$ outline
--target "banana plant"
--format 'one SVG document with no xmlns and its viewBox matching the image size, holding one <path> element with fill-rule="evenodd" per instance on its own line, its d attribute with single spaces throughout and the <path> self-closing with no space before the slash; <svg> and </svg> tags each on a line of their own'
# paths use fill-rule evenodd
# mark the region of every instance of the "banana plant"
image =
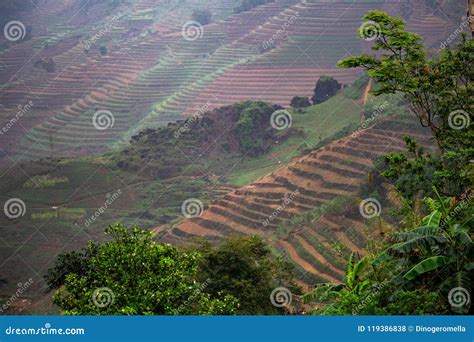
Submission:
<svg viewBox="0 0 474 342">
<path fill-rule="evenodd" d="M 306 303 L 317 301 L 329 301 L 348 294 L 351 293 L 359 294 L 366 290 L 370 285 L 369 280 L 362 280 L 362 276 L 363 276 L 369 263 L 366 257 L 356 260 L 356 255 L 351 252 L 346 268 L 345 283 L 325 283 L 316 285 L 314 290 L 304 295 L 303 298 Z"/>
<path fill-rule="evenodd" d="M 441 290 L 445 291 L 460 286 L 470 291 L 474 267 L 474 247 L 471 228 L 473 222 L 453 223 L 461 220 L 456 217 L 463 208 L 459 209 L 460 206 L 469 207 L 469 202 L 457 203 L 454 198 L 442 198 L 434 188 L 437 199 L 427 198 L 425 202 L 432 212 L 422 219 L 421 226 L 410 230 L 394 234 L 393 243 L 387 250 L 378 256 L 372 264 L 376 266 L 390 259 L 397 259 L 402 271 L 395 281 L 400 285 L 410 287 L 420 282 L 431 282 L 431 284 L 439 284 Z"/>
</svg>

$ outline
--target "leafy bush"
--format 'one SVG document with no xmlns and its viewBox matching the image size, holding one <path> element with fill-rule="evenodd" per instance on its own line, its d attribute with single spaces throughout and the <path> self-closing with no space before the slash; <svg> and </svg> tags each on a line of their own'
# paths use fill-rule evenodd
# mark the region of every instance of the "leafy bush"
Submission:
<svg viewBox="0 0 474 342">
<path fill-rule="evenodd" d="M 196 252 L 183 253 L 172 246 L 153 242 L 151 233 L 135 228 L 130 232 L 122 226 L 117 225 L 106 228 L 106 233 L 112 236 L 112 241 L 101 244 L 89 244 L 82 254 L 70 253 L 60 258 L 53 269 L 49 270 L 47 277 L 48 282 L 54 289 L 65 283 L 53 296 L 53 302 L 61 308 L 65 314 L 82 315 L 101 314 L 105 315 L 196 314 L 232 314 L 238 306 L 238 301 L 230 295 L 211 296 L 203 291 L 202 286 L 195 281 L 201 256 Z"/>
<path fill-rule="evenodd" d="M 270 126 L 270 119 L 271 115 L 275 110 L 275 108 L 267 103 L 263 102 L 245 102 L 238 105 L 240 112 L 240 116 L 236 126 L 239 135 L 240 145 L 242 153 L 253 157 L 261 155 L 267 152 L 270 147 L 269 140 L 273 135 L 275 130 Z"/>
<path fill-rule="evenodd" d="M 295 96 L 291 101 L 291 107 L 296 109 L 303 108 L 311 106 L 311 104 L 310 100 L 306 97 Z"/>
<path fill-rule="evenodd" d="M 106 229 L 106 233 L 112 237 L 111 241 L 100 244 L 91 242 L 80 252 L 71 252 L 60 255 L 55 264 L 47 273 L 45 277 L 50 289 L 58 289 L 53 296 L 53 300 L 66 314 L 145 315 L 157 314 L 174 315 L 194 314 L 198 315 L 217 314 L 283 314 L 285 310 L 272 306 L 269 295 L 277 286 L 286 286 L 298 294 L 299 288 L 295 286 L 289 264 L 274 256 L 262 238 L 257 236 L 235 237 L 225 238 L 217 247 L 203 240 L 178 249 L 170 245 L 153 242 L 151 233 L 135 228 L 130 231 L 119 224 Z"/>
<path fill-rule="evenodd" d="M 212 280 L 209 285 L 204 291 L 213 297 L 224 294 L 237 298 L 240 304 L 236 312 L 240 314 L 250 315 L 269 314 L 283 314 L 285 309 L 274 307 L 269 299 L 271 293 L 277 286 L 285 286 L 291 288 L 293 293 L 296 288 L 292 280 L 291 268 L 288 263 L 274 256 L 262 238 L 255 236 L 233 237 L 225 239 L 219 246 L 214 246 L 207 242 L 202 242 L 196 247 L 198 252 L 203 256 L 201 267 L 198 278 L 199 282 L 204 282 L 207 278 Z"/>
</svg>

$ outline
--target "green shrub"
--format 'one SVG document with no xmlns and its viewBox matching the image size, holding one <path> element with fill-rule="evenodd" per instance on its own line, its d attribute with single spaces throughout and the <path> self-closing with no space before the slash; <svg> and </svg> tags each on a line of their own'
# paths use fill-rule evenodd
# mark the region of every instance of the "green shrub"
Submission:
<svg viewBox="0 0 474 342">
<path fill-rule="evenodd" d="M 319 104 L 326 101 L 330 98 L 336 95 L 337 91 L 342 87 L 338 81 L 331 77 L 326 76 L 322 76 L 316 83 L 314 91 L 314 95 L 312 98 L 313 104 Z"/>
</svg>

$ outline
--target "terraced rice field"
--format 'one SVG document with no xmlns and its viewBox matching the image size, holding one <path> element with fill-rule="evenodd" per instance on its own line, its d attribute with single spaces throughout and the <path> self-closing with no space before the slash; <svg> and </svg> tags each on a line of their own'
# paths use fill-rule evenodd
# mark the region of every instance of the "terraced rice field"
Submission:
<svg viewBox="0 0 474 342">
<path fill-rule="evenodd" d="M 181 32 L 183 24 L 191 18 L 191 8 L 202 7 L 203 1 L 187 1 L 186 6 L 171 0 L 142 0 L 120 6 L 110 13 L 106 8 L 95 8 L 89 16 L 79 15 L 84 9 L 78 8 L 69 0 L 60 3 L 48 2 L 19 18 L 30 28 L 33 38 L 13 44 L 0 37 L 0 60 L 2 83 L 0 90 L 0 126 L 4 126 L 18 111 L 17 107 L 31 101 L 35 104 L 6 134 L 0 135 L 0 163 L 15 159 L 35 159 L 47 157 L 98 153 L 125 141 L 139 129 L 165 124 L 197 111 L 204 106 L 208 109 L 246 99 L 260 99 L 287 106 L 294 95 L 310 95 L 320 75 L 330 75 L 345 83 L 350 83 L 357 75 L 357 71 L 335 69 L 336 62 L 341 58 L 368 50 L 371 44 L 354 39 L 362 15 L 370 8 L 386 9 L 391 15 L 401 15 L 408 20 L 408 27 L 428 38 L 427 43 L 433 44 L 447 35 L 451 29 L 449 24 L 423 4 L 406 1 L 368 1 L 364 2 L 279 0 L 236 15 L 232 14 L 233 2 L 229 0 L 206 0 L 205 5 L 213 11 L 213 22 L 203 27 L 202 37 L 193 41 L 184 39 Z M 109 110 L 114 116 L 114 126 L 102 131 L 95 129 L 91 118 L 97 110 Z M 35 61 L 52 58 L 56 67 L 51 73 L 33 66 Z M 108 48 L 104 56 L 98 51 L 101 46 Z M 70 18 L 66 23 L 58 19 L 65 16 Z M 87 42 L 90 46 L 89 50 L 84 49 Z M 271 38 L 274 44 L 267 44 Z"/>
<path fill-rule="evenodd" d="M 403 134 L 409 134 L 422 143 L 429 144 L 426 130 L 415 129 L 416 125 L 403 121 L 395 121 L 387 119 L 358 134 L 334 142 L 264 177 L 250 185 L 228 193 L 213 202 L 209 206 L 199 217 L 187 220 L 173 227 L 161 227 L 157 229 L 163 241 L 180 244 L 196 236 L 215 239 L 234 234 L 258 234 L 263 236 L 274 245 L 277 252 L 288 257 L 297 267 L 299 279 L 308 284 L 320 282 L 340 280 L 344 273 L 345 259 L 351 251 L 364 255 L 367 238 L 364 221 L 359 212 L 359 201 L 353 197 L 360 185 L 367 180 L 367 174 L 377 157 L 383 154 L 404 150 Z M 323 214 L 318 220 L 301 226 L 282 237 L 278 235 L 279 226 L 294 217 L 302 215 L 341 197 L 353 199 L 353 204 L 349 205 L 340 213 Z"/>
</svg>

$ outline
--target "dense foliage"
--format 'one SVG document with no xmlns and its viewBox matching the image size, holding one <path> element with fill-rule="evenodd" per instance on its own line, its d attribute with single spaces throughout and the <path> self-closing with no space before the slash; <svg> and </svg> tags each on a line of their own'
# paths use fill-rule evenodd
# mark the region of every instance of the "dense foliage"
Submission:
<svg viewBox="0 0 474 342">
<path fill-rule="evenodd" d="M 165 179 L 178 175 L 201 175 L 203 169 L 207 169 L 211 166 L 216 174 L 225 173 L 234 166 L 236 161 L 243 157 L 255 157 L 269 151 L 276 140 L 282 142 L 295 131 L 287 130 L 280 133 L 272 128 L 270 120 L 272 114 L 283 107 L 260 101 L 246 101 L 210 110 L 207 104 L 196 111 L 193 116 L 157 129 L 145 129 L 132 137 L 129 145 L 116 154 L 112 154 L 113 161 L 122 171 L 137 172 L 146 177 Z M 187 158 L 181 157 L 184 152 Z"/>
<path fill-rule="evenodd" d="M 314 91 L 314 95 L 312 98 L 313 104 L 319 104 L 326 101 L 330 98 L 336 95 L 337 91 L 342 87 L 338 81 L 331 77 L 326 76 L 322 76 L 316 83 Z"/>
<path fill-rule="evenodd" d="M 151 233 L 135 228 L 130 231 L 120 225 L 108 227 L 106 233 L 112 237 L 111 241 L 99 244 L 92 242 L 81 252 L 72 252 L 60 255 L 53 268 L 49 269 L 45 277 L 51 289 L 57 289 L 52 300 L 67 314 L 147 315 L 156 314 L 172 315 L 201 314 L 276 314 L 284 311 L 271 305 L 270 296 L 273 289 L 282 284 L 293 286 L 292 276 L 288 265 L 272 255 L 261 238 L 256 236 L 242 237 L 230 237 L 217 246 L 202 242 L 179 249 L 166 244 L 161 244 L 153 241 Z"/>
<path fill-rule="evenodd" d="M 192 19 L 197 22 L 198 22 L 202 25 L 206 25 L 210 23 L 211 21 L 212 14 L 209 10 L 205 9 L 199 9 L 192 12 Z"/>
<path fill-rule="evenodd" d="M 65 262 L 66 257 L 60 258 L 57 264 L 47 275 L 48 282 L 56 287 L 64 280 L 64 285 L 53 295 L 53 301 L 67 314 L 103 314 L 112 315 L 116 314 L 135 315 L 164 314 L 232 314 L 238 306 L 237 300 L 229 295 L 218 295 L 213 297 L 203 292 L 201 286 L 195 280 L 199 265 L 199 254 L 195 252 L 184 253 L 169 245 L 155 243 L 152 239 L 151 233 L 136 228 L 131 232 L 119 225 L 109 227 L 105 232 L 113 237 L 110 242 L 99 244 L 90 243 L 81 257 L 76 254 L 69 254 L 71 261 Z M 66 263 L 73 267 L 65 270 Z M 59 277 L 55 279 L 54 275 L 58 273 Z"/>
<path fill-rule="evenodd" d="M 259 236 L 249 236 L 245 237 L 231 237 L 225 240 L 221 245 L 215 246 L 207 242 L 202 242 L 196 248 L 203 256 L 202 265 L 198 280 L 203 283 L 206 279 L 212 279 L 211 283 L 204 291 L 212 296 L 217 296 L 221 294 L 229 295 L 238 299 L 240 305 L 237 311 L 238 314 L 280 314 L 284 312 L 284 308 L 278 308 L 272 305 L 269 299 L 272 290 L 279 286 L 283 286 L 297 290 L 293 283 L 290 266 L 282 260 L 274 257 L 265 242 Z"/>
<path fill-rule="evenodd" d="M 322 284 L 305 297 L 308 302 L 315 300 L 328 304 L 314 311 L 320 314 L 424 314 L 471 313 L 472 284 L 474 280 L 473 208 L 470 202 L 472 198 L 472 184 L 473 132 L 470 125 L 473 106 L 472 66 L 474 54 L 474 42 L 463 36 L 456 50 L 447 49 L 438 57 L 428 57 L 418 35 L 406 31 L 403 21 L 393 18 L 382 12 L 371 11 L 363 19 L 373 23 L 378 35 L 373 48 L 378 54 L 353 57 L 341 61 L 339 65 L 343 67 L 364 67 L 377 82 L 378 88 L 372 92 L 376 95 L 389 94 L 402 94 L 423 127 L 429 127 L 437 144 L 438 153 L 429 153 L 412 138 L 406 137 L 408 151 L 384 156 L 379 165 L 382 169 L 381 176 L 395 187 L 410 219 L 403 218 L 402 223 L 371 253 L 361 259 L 351 258 L 348 263 L 345 284 Z M 464 121 L 458 122 L 452 119 L 453 112 L 463 114 Z M 360 29 L 359 33 L 362 38 L 367 33 Z"/>
<path fill-rule="evenodd" d="M 440 198 L 436 200 L 427 197 L 426 201 L 433 210 L 430 214 L 423 218 L 419 227 L 396 232 L 387 239 L 380 251 L 358 260 L 352 254 L 347 267 L 345 284 L 328 284 L 318 285 L 315 290 L 304 297 L 309 302 L 317 300 L 328 304 L 314 312 L 318 314 L 333 315 L 359 314 L 364 315 L 388 315 L 469 313 L 470 302 L 457 306 L 451 291 L 455 289 L 462 289 L 471 294 L 471 284 L 473 279 L 474 259 L 474 245 L 471 238 L 473 225 L 467 218 L 470 209 L 463 208 L 462 218 L 454 217 L 453 213 L 460 214 L 459 204 L 450 198 Z M 462 225 L 455 224 L 462 221 Z"/>
<path fill-rule="evenodd" d="M 276 132 L 270 124 L 270 120 L 271 116 L 278 108 L 267 103 L 263 102 L 252 102 L 248 101 L 237 105 L 240 115 L 236 126 L 239 137 L 241 152 L 246 155 L 254 157 L 264 154 L 270 149 L 273 136 Z"/>
<path fill-rule="evenodd" d="M 445 49 L 439 56 L 429 57 L 421 43 L 421 39 L 417 34 L 406 31 L 403 20 L 393 18 L 382 12 L 370 11 L 363 19 L 373 22 L 378 35 L 373 48 L 378 54 L 370 55 L 366 54 L 345 59 L 338 64 L 342 67 L 364 67 L 377 82 L 379 88 L 372 92 L 376 95 L 402 93 L 412 111 L 418 118 L 422 126 L 430 128 L 441 153 L 440 158 L 429 155 L 421 156 L 413 148 L 413 143 L 409 142 L 409 154 L 394 154 L 386 156 L 385 160 L 389 167 L 388 176 L 409 179 L 413 173 L 422 178 L 426 178 L 436 186 L 442 194 L 449 196 L 460 195 L 470 183 L 469 176 L 470 165 L 469 161 L 474 155 L 474 133 L 470 126 L 474 104 L 474 91 L 472 81 L 474 74 L 472 63 L 474 52 L 474 41 L 463 36 L 455 50 Z M 424 190 L 426 195 L 434 196 L 430 187 L 426 188 L 425 183 L 420 186 L 415 182 L 412 191 Z M 435 168 L 427 173 L 419 163 L 415 168 L 410 158 L 419 161 L 422 157 L 427 161 L 421 164 Z M 359 33 L 362 38 L 365 34 L 362 29 Z"/>
</svg>

